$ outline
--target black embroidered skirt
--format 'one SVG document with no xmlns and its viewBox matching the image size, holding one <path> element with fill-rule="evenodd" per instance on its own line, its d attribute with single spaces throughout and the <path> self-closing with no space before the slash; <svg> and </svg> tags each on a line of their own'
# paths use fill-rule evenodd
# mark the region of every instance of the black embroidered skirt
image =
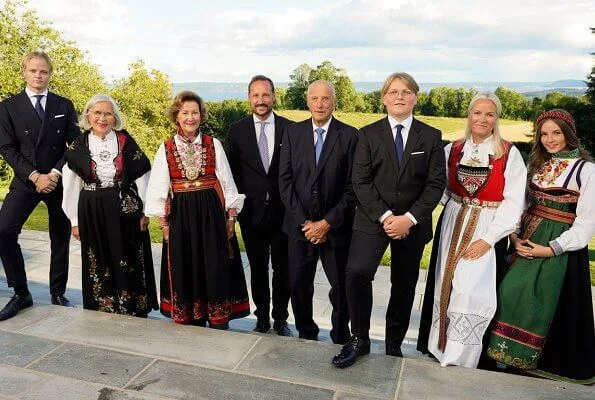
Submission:
<svg viewBox="0 0 595 400">
<path fill-rule="evenodd" d="M 81 190 L 78 208 L 79 230 L 81 241 L 82 267 L 82 285 L 83 305 L 86 309 L 145 317 L 151 309 L 157 309 L 157 300 L 150 239 L 148 231 L 140 231 L 140 219 L 122 219 L 119 213 L 119 188 L 110 188 L 93 191 Z"/>
</svg>

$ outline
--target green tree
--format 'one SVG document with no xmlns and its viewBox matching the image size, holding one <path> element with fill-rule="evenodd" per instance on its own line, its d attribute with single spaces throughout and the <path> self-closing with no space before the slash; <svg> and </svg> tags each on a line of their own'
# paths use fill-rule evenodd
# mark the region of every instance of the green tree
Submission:
<svg viewBox="0 0 595 400">
<path fill-rule="evenodd" d="M 382 100 L 381 91 L 377 89 L 376 91 L 370 92 L 363 95 L 364 101 L 368 104 L 369 108 L 368 112 L 377 113 L 384 113 L 384 105 Z"/>
<path fill-rule="evenodd" d="M 148 70 L 142 60 L 138 60 L 129 65 L 130 76 L 116 81 L 110 93 L 119 105 L 125 118 L 125 127 L 151 159 L 160 144 L 175 133 L 174 125 L 169 120 L 165 112 L 171 101 L 172 85 L 167 76 L 156 69 Z"/>
<path fill-rule="evenodd" d="M 97 66 L 90 63 L 86 53 L 77 48 L 75 42 L 65 40 L 60 32 L 52 28 L 49 22 L 41 20 L 34 10 L 24 10 L 27 0 L 6 0 L 0 8 L 0 100 L 23 90 L 24 82 L 22 75 L 22 59 L 28 53 L 35 50 L 44 50 L 52 60 L 54 69 L 50 83 L 51 90 L 72 100 L 77 110 L 81 111 L 86 101 L 94 94 L 108 91 Z M 0 158 L 0 181 L 8 181 L 12 175 L 12 169 Z"/>
<path fill-rule="evenodd" d="M 591 104 L 595 105 L 595 63 L 591 69 L 591 73 L 587 76 L 588 81 L 587 82 L 588 89 L 587 90 L 587 96 Z M 595 34 L 595 28 L 590 28 L 592 33 Z M 595 52 L 590 54 L 595 55 Z"/>
<path fill-rule="evenodd" d="M 275 88 L 275 107 L 273 107 L 277 110 L 284 110 L 288 108 L 286 102 L 286 96 L 287 90 L 288 89 L 276 87 L 278 88 Z"/>
<path fill-rule="evenodd" d="M 93 94 L 107 90 L 97 66 L 90 63 L 87 54 L 76 47 L 76 42 L 65 40 L 60 32 L 52 28 L 49 22 L 41 20 L 34 10 L 23 10 L 28 1 L 20 0 L 6 0 L 0 11 L 0 99 L 19 92 L 23 89 L 24 83 L 22 76 L 22 58 L 28 53 L 35 50 L 44 50 L 52 60 L 54 70 L 50 84 L 51 90 L 71 99 L 74 103 L 77 110 L 81 110 L 87 99 Z"/>
<path fill-rule="evenodd" d="M 355 111 L 356 107 L 357 94 L 352 82 L 345 69 L 335 67 L 330 61 L 326 60 L 319 65 L 314 69 L 310 71 L 309 84 L 317 80 L 326 80 L 334 85 L 336 96 L 336 108 L 339 110 L 348 112 Z"/>
<path fill-rule="evenodd" d="M 529 102 L 526 97 L 519 93 L 515 91 L 502 87 L 498 87 L 495 91 L 495 93 L 499 98 L 502 104 L 502 108 L 501 117 L 508 119 L 519 119 L 523 118 L 526 108 L 529 107 Z"/>
<path fill-rule="evenodd" d="M 304 63 L 294 69 L 290 75 L 291 83 L 290 83 L 285 96 L 285 102 L 290 109 L 307 109 L 306 100 L 306 94 L 307 88 L 310 82 L 310 76 L 312 69 L 309 65 Z"/>
<path fill-rule="evenodd" d="M 231 99 L 220 102 L 209 102 L 207 105 L 207 118 L 205 123 L 202 128 L 204 132 L 220 139 L 225 146 L 226 137 L 229 130 L 229 126 L 234 122 L 238 121 L 246 116 L 250 115 L 251 111 L 248 101 L 234 100 Z"/>
</svg>

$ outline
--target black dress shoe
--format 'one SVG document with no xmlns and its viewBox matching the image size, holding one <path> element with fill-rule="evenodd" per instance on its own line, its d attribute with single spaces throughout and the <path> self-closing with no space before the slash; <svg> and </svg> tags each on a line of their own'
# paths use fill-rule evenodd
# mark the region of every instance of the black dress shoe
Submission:
<svg viewBox="0 0 595 400">
<path fill-rule="evenodd" d="M 276 331 L 279 336 L 284 336 L 289 337 L 293 336 L 293 335 L 286 321 L 275 321 L 273 325 L 273 329 Z"/>
<path fill-rule="evenodd" d="M 51 303 L 54 305 L 58 305 L 66 307 L 73 307 L 72 303 L 62 294 L 58 294 L 60 295 L 52 295 L 51 298 Z"/>
<path fill-rule="evenodd" d="M 344 345 L 340 352 L 335 355 L 332 360 L 332 364 L 340 368 L 344 368 L 350 366 L 354 364 L 358 356 L 366 355 L 370 353 L 370 343 L 369 339 L 362 339 L 355 336 L 352 336 L 346 345 Z"/>
<path fill-rule="evenodd" d="M 262 320 L 258 319 L 254 329 L 253 330 L 254 332 L 263 333 L 267 333 L 271 330 L 271 325 L 269 320 Z"/>
<path fill-rule="evenodd" d="M 0 321 L 6 320 L 15 316 L 20 310 L 24 309 L 33 305 L 32 297 L 30 293 L 26 294 L 28 295 L 22 296 L 17 294 L 13 295 L 11 299 L 4 307 L 0 312 Z"/>
</svg>

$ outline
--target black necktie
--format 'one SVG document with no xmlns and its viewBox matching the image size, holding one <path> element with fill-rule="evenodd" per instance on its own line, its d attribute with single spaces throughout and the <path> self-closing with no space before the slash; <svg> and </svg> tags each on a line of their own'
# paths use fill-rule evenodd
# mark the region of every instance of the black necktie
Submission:
<svg viewBox="0 0 595 400">
<path fill-rule="evenodd" d="M 41 103 L 41 99 L 42 99 L 44 95 L 36 95 L 33 97 L 36 97 L 35 110 L 37 113 L 41 121 L 43 121 L 45 113 Z"/>
<path fill-rule="evenodd" d="M 399 124 L 396 127 L 395 144 L 395 148 L 397 160 L 398 164 L 400 165 L 402 160 L 404 149 L 403 142 L 403 138 L 401 132 L 404 127 L 403 125 Z"/>
</svg>

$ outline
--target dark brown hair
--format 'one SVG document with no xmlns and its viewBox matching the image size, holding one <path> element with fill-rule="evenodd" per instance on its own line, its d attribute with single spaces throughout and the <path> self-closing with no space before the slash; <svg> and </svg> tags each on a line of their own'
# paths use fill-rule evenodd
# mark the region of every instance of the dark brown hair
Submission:
<svg viewBox="0 0 595 400">
<path fill-rule="evenodd" d="M 579 156 L 583 159 L 590 161 L 592 160 L 589 153 L 582 145 L 577 135 L 570 125 L 562 119 L 554 118 L 547 118 L 539 120 L 539 122 L 535 127 L 535 133 L 533 141 L 533 145 L 528 162 L 528 174 L 530 179 L 540 169 L 543 164 L 553 157 L 545 148 L 541 142 L 540 137 L 543 124 L 547 121 L 551 121 L 560 127 L 565 139 L 567 146 L 569 150 L 579 149 Z M 562 112 L 570 116 L 570 114 L 564 110 L 558 109 L 553 111 Z"/>
<path fill-rule="evenodd" d="M 177 125 L 177 116 L 181 108 L 183 103 L 188 102 L 195 102 L 198 104 L 200 113 L 200 124 L 204 123 L 206 119 L 207 113 L 206 106 L 204 100 L 193 91 L 183 91 L 178 93 L 173 100 L 172 104 L 166 111 L 167 115 L 173 123 Z"/>
<path fill-rule="evenodd" d="M 269 83 L 271 87 L 273 94 L 275 91 L 275 89 L 273 81 L 271 79 L 264 75 L 256 75 L 251 78 L 251 80 L 248 86 L 248 93 L 250 93 L 250 90 L 253 83 L 259 81 L 265 81 Z"/>
</svg>

